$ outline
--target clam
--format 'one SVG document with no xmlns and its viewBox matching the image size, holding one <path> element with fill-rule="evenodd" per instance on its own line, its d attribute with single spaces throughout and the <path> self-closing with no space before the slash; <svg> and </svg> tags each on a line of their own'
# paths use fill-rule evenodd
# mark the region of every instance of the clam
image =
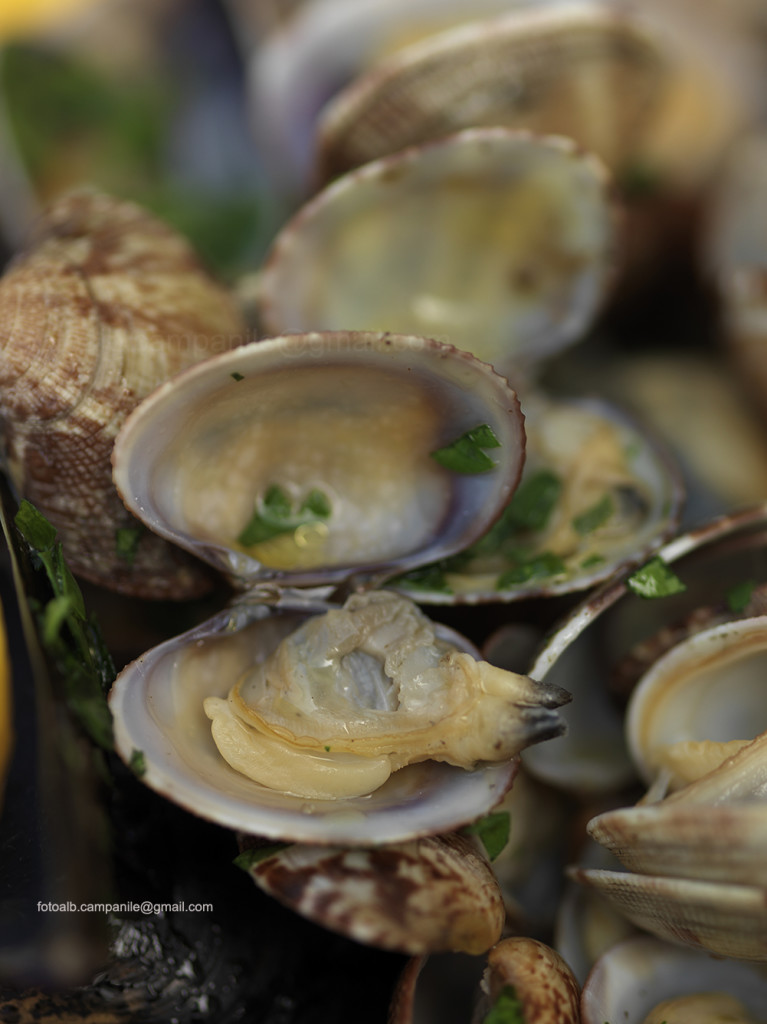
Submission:
<svg viewBox="0 0 767 1024">
<path fill-rule="evenodd" d="M 707 1022 L 739 1021 L 744 1023 L 763 1020 L 767 1011 L 767 977 L 762 966 L 718 958 L 698 951 L 686 949 L 648 936 L 637 936 L 618 943 L 600 957 L 585 984 L 581 996 L 581 1017 L 583 1024 L 602 1024 L 606 1021 L 623 1021 L 627 1024 L 656 1024 L 665 1019 L 671 1024 L 676 1021 Z M 677 1016 L 683 1002 L 693 997 L 699 1000 L 686 1018 Z M 726 1011 L 720 1016 L 705 1016 L 724 1004 Z M 647 1016 L 657 1009 L 656 1016 Z"/>
<path fill-rule="evenodd" d="M 472 603 L 497 600 L 512 601 L 534 596 L 562 594 L 589 588 L 629 564 L 642 562 L 675 528 L 679 518 L 683 491 L 676 469 L 653 437 L 616 407 L 595 399 L 567 400 L 548 398 L 540 393 L 530 393 L 523 399 L 526 433 L 526 461 L 521 483 L 499 520 L 485 536 L 452 559 L 405 575 L 391 585 L 413 595 L 422 603 Z"/>
<path fill-rule="evenodd" d="M 524 433 L 517 398 L 502 378 L 467 354 L 421 338 L 343 333 L 275 338 L 217 357 L 162 386 L 127 422 L 114 449 L 115 480 L 126 501 L 151 528 L 231 574 L 247 590 L 232 607 L 193 631 L 150 651 L 122 673 L 112 691 L 116 747 L 126 761 L 141 749 L 148 784 L 200 815 L 251 834 L 303 842 L 354 844 L 393 842 L 449 830 L 481 815 L 498 801 L 512 780 L 518 749 L 560 732 L 556 708 L 568 695 L 474 660 L 459 637 L 441 637 L 417 607 L 397 594 L 371 591 L 371 584 L 440 550 L 449 556 L 492 520 L 518 481 L 524 449 Z M 342 607 L 321 600 L 333 582 L 355 590 Z M 241 759 L 243 737 L 248 746 L 247 765 Z"/>
<path fill-rule="evenodd" d="M 219 356 L 159 387 L 124 427 L 114 452 L 115 482 L 129 509 L 154 531 L 250 586 L 270 579 L 303 586 L 344 580 L 357 571 L 389 575 L 454 552 L 489 527 L 517 484 L 524 457 L 524 432 L 518 399 L 502 378 L 470 356 L 430 340 L 386 334 L 329 332 L 270 339 Z M 453 446 L 475 454 L 478 461 L 464 472 L 447 470 L 434 455 Z M 467 435 L 482 427 L 476 441 Z"/>
<path fill-rule="evenodd" d="M 508 375 L 517 373 L 579 337 L 595 317 L 608 286 L 612 267 L 613 223 L 603 166 L 565 138 L 539 138 L 502 128 L 474 129 L 367 164 L 335 182 L 298 211 L 277 236 L 265 261 L 260 284 L 259 317 L 263 334 L 312 330 L 388 330 L 434 337 L 474 354 Z"/>
<path fill-rule="evenodd" d="M 85 191 L 60 199 L 36 225 L 27 250 L 16 257 L 0 282 L 0 410 L 5 468 L 19 494 L 33 502 L 57 529 L 73 572 L 95 582 L 137 596 L 168 597 L 191 596 L 211 586 L 208 572 L 141 528 L 123 506 L 111 480 L 110 455 L 117 431 L 130 411 L 160 383 L 185 367 L 242 342 L 246 330 L 230 296 L 207 276 L 184 239 L 135 205 Z"/>
<path fill-rule="evenodd" d="M 628 657 L 638 654 L 647 643 L 652 649 L 659 634 L 671 627 L 702 628 L 694 615 L 702 606 L 721 607 L 728 620 L 737 616 L 727 606 L 742 590 L 767 579 L 765 548 L 767 506 L 757 505 L 716 519 L 673 538 L 657 551 L 657 564 L 670 566 L 688 588 L 653 601 L 633 593 L 628 581 L 633 572 L 604 585 L 577 605 L 547 638 L 528 671 L 535 678 L 561 684 L 565 681 L 576 698 L 565 716 L 569 730 L 563 738 L 525 754 L 525 765 L 535 776 L 557 787 L 584 793 L 616 791 L 638 777 L 625 739 L 619 680 Z M 671 628 L 670 635 L 676 638 L 678 631 Z"/>
<path fill-rule="evenodd" d="M 634 924 L 660 937 L 724 956 L 761 961 L 767 960 L 767 918 L 764 907 L 763 837 L 766 822 L 764 795 L 767 790 L 767 724 L 763 712 L 763 671 L 767 618 L 742 615 L 745 595 L 737 588 L 729 589 L 730 615 L 709 609 L 717 624 L 706 625 L 706 615 L 688 619 L 692 632 L 675 644 L 674 629 L 666 629 L 668 647 L 650 666 L 631 693 L 626 721 L 627 744 L 637 771 L 651 787 L 639 806 L 609 811 L 590 820 L 587 831 L 625 864 L 629 871 L 575 867 L 570 873 L 577 881 L 598 891 Z M 726 593 L 726 575 L 710 577 L 716 555 L 706 551 L 709 559 L 696 565 L 709 592 L 714 585 Z M 729 561 L 734 565 L 748 552 L 744 542 L 760 538 L 741 529 L 730 540 Z M 678 604 L 669 622 L 680 621 Z"/>
<path fill-rule="evenodd" d="M 249 871 L 258 886 L 305 917 L 364 943 L 414 956 L 443 951 L 482 954 L 499 939 L 504 919 L 503 901 L 487 857 L 478 840 L 457 832 L 368 849 L 303 845 L 292 845 L 260 855 Z"/>
<path fill-rule="evenodd" d="M 317 118 L 327 99 L 387 52 L 391 52 L 419 38 L 469 19 L 501 13 L 508 8 L 508 0 L 322 0 L 306 0 L 290 19 L 269 34 L 261 33 L 251 61 L 249 97 L 255 132 L 275 187 L 288 196 L 305 193 L 310 186 L 312 173 L 312 149 Z M 253 19 L 250 6 L 246 14 Z"/>
<path fill-rule="evenodd" d="M 568 136 L 603 159 L 620 178 L 641 170 L 663 181 L 702 177 L 717 159 L 743 120 L 744 86 L 735 67 L 727 65 L 721 33 L 717 49 L 702 46 L 703 29 L 695 35 L 669 15 L 645 5 L 642 10 L 595 2 L 518 5 L 502 15 L 474 22 L 431 35 L 384 58 L 338 93 L 320 113 L 317 145 L 320 174 L 324 179 L 412 145 L 468 127 L 498 125 Z"/>
</svg>

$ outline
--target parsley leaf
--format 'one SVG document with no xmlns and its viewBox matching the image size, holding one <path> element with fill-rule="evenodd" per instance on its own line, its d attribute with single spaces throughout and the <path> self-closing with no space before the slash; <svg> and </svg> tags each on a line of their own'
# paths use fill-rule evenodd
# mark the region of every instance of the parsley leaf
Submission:
<svg viewBox="0 0 767 1024">
<path fill-rule="evenodd" d="M 410 589 L 450 594 L 452 590 L 446 580 L 444 569 L 440 563 L 434 563 L 410 571 L 397 578 L 392 582 Z"/>
<path fill-rule="evenodd" d="M 510 832 L 510 814 L 506 811 L 500 811 L 491 813 L 462 829 L 464 834 L 477 835 L 485 848 L 490 860 L 494 860 L 502 851 L 508 843 Z"/>
<path fill-rule="evenodd" d="M 613 500 L 609 494 L 605 494 L 603 498 L 587 509 L 572 519 L 572 526 L 579 535 L 583 536 L 594 531 L 606 523 L 616 510 Z"/>
<path fill-rule="evenodd" d="M 35 607 L 42 643 L 64 681 L 66 704 L 93 740 L 104 749 L 112 749 L 113 742 L 111 714 L 106 701 L 106 694 L 115 677 L 115 669 L 96 621 L 88 617 L 80 588 L 66 563 L 56 529 L 27 499 L 21 501 L 14 523 L 48 577 L 52 597 L 43 607 Z"/>
<path fill-rule="evenodd" d="M 318 489 L 312 489 L 295 512 L 289 496 L 279 485 L 273 484 L 266 491 L 263 497 L 257 503 L 253 516 L 237 538 L 237 542 L 246 547 L 252 546 L 296 530 L 300 526 L 325 520 L 330 517 L 332 509 L 327 496 Z"/>
<path fill-rule="evenodd" d="M 514 986 L 508 985 L 502 988 L 495 1003 L 489 1013 L 484 1018 L 481 1024 L 525 1024 L 524 1012 L 521 1001 L 517 997 Z"/>
<path fill-rule="evenodd" d="M 542 552 L 502 573 L 497 580 L 496 589 L 501 590 L 533 580 L 541 579 L 565 573 L 566 569 L 564 561 L 558 556 L 550 552 Z"/>
<path fill-rule="evenodd" d="M 486 472 L 494 468 L 496 464 L 483 449 L 493 449 L 502 445 L 488 424 L 481 424 L 462 435 L 450 444 L 431 453 L 431 457 L 445 468 L 458 473 L 472 475 Z"/>
<path fill-rule="evenodd" d="M 134 563 L 143 531 L 143 527 L 134 527 L 118 528 L 115 532 L 115 544 L 117 556 L 123 559 L 130 565 Z"/>
<path fill-rule="evenodd" d="M 560 478 L 549 469 L 541 469 L 522 482 L 514 494 L 504 515 L 509 524 L 519 529 L 541 530 L 546 526 L 562 491 L 562 483 Z"/>
<path fill-rule="evenodd" d="M 130 757 L 129 766 L 134 773 L 140 778 L 144 776 L 146 772 L 146 761 L 144 752 L 134 748 Z"/>
<path fill-rule="evenodd" d="M 236 382 L 240 382 L 244 379 L 244 375 L 237 371 L 233 371 L 230 375 Z"/>
<path fill-rule="evenodd" d="M 655 556 L 644 566 L 634 572 L 627 580 L 627 585 L 632 592 L 641 597 L 650 599 L 668 596 L 686 590 L 686 586 L 659 556 Z"/>
<path fill-rule="evenodd" d="M 292 844 L 288 843 L 281 843 L 276 843 L 247 849 L 234 858 L 233 863 L 238 867 L 247 872 L 263 861 L 270 858 Z"/>
<path fill-rule="evenodd" d="M 749 603 L 756 585 L 754 581 L 749 580 L 741 583 L 731 588 L 726 595 L 726 599 L 729 610 L 735 614 L 740 614 L 745 610 Z"/>
</svg>

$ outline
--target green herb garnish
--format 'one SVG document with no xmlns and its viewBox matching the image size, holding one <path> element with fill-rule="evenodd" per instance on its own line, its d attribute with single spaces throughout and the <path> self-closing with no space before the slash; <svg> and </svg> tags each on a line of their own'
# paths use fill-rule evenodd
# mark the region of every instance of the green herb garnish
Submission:
<svg viewBox="0 0 767 1024">
<path fill-rule="evenodd" d="M 129 763 L 130 769 L 140 778 L 144 776 L 146 772 L 146 761 L 144 752 L 134 748 L 131 755 Z"/>
<path fill-rule="evenodd" d="M 595 553 L 586 557 L 581 563 L 581 569 L 587 569 L 592 568 L 602 564 L 606 561 L 603 555 Z"/>
<path fill-rule="evenodd" d="M 542 552 L 504 572 L 497 578 L 496 589 L 501 590 L 534 580 L 547 578 L 565 573 L 566 569 L 564 561 L 559 557 L 550 552 Z"/>
<path fill-rule="evenodd" d="M 494 468 L 497 464 L 486 454 L 485 449 L 499 448 L 501 444 L 488 424 L 482 424 L 465 433 L 450 444 L 431 453 L 432 457 L 443 467 L 458 473 L 472 475 L 486 472 Z"/>
<path fill-rule="evenodd" d="M 510 525 L 518 529 L 540 530 L 546 526 L 562 491 L 562 481 L 552 470 L 543 469 L 536 472 L 522 482 L 513 496 L 503 516 Z"/>
<path fill-rule="evenodd" d="M 288 843 L 276 843 L 258 847 L 250 848 L 242 852 L 233 860 L 233 864 L 245 871 L 248 872 L 260 863 L 272 857 L 292 844 Z"/>
<path fill-rule="evenodd" d="M 236 382 L 240 382 L 244 379 L 244 375 L 234 370 L 230 375 Z"/>
<path fill-rule="evenodd" d="M 607 494 L 592 506 L 572 519 L 572 526 L 579 535 L 584 536 L 604 525 L 615 512 L 615 506 L 611 495 Z"/>
<path fill-rule="evenodd" d="M 446 580 L 445 573 L 442 563 L 433 563 L 433 564 L 412 570 L 393 581 L 397 585 L 410 589 L 449 594 L 453 592 Z"/>
<path fill-rule="evenodd" d="M 634 572 L 627 580 L 627 585 L 632 592 L 641 597 L 650 599 L 668 596 L 685 591 L 686 586 L 659 556 L 655 556 L 644 566 Z"/>
<path fill-rule="evenodd" d="M 262 499 L 258 500 L 256 509 L 251 519 L 237 538 L 237 542 L 246 547 L 258 544 L 284 534 L 293 532 L 302 525 L 324 521 L 329 518 L 332 510 L 327 496 L 317 488 L 311 491 L 296 510 L 293 505 L 289 496 L 279 485 L 273 484 L 266 491 Z"/>
<path fill-rule="evenodd" d="M 509 985 L 502 988 L 492 1008 L 484 1018 L 482 1024 L 525 1024 L 522 1002 L 518 999 L 514 987 Z"/>
<path fill-rule="evenodd" d="M 726 595 L 726 600 L 729 610 L 735 614 L 740 614 L 745 610 L 749 603 L 756 585 L 755 581 L 745 581 L 736 585 L 729 590 Z"/>
<path fill-rule="evenodd" d="M 142 527 L 131 527 L 129 528 L 118 528 L 115 533 L 116 547 L 116 552 L 117 556 L 123 559 L 130 565 L 134 563 L 143 531 Z"/>
<path fill-rule="evenodd" d="M 112 718 L 106 700 L 106 695 L 115 677 L 115 669 L 95 620 L 87 616 L 81 590 L 65 561 L 55 527 L 27 500 L 22 500 L 14 520 L 16 527 L 33 552 L 34 557 L 45 572 L 52 592 L 52 598 L 43 606 L 31 601 L 30 606 L 37 614 L 42 643 L 61 675 L 65 688 L 67 705 L 93 740 L 105 749 L 113 749 Z"/>
<path fill-rule="evenodd" d="M 462 831 L 466 834 L 478 836 L 486 850 L 490 860 L 494 860 L 502 851 L 508 843 L 510 832 L 510 813 L 505 811 L 490 813 L 476 822 L 464 827 Z"/>
</svg>

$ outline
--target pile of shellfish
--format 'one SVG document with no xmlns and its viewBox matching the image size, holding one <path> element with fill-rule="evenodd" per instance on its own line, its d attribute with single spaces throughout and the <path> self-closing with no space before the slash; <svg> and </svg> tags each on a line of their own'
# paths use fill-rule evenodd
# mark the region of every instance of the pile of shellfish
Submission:
<svg viewBox="0 0 767 1024">
<path fill-rule="evenodd" d="M 467 978 L 465 1022 L 497 1021 L 505 1003 L 525 1021 L 767 1020 L 767 933 L 764 802 L 767 791 L 767 440 L 758 410 L 764 373 L 765 150 L 758 96 L 765 74 L 759 6 L 714 4 L 696 21 L 684 1 L 635 7 L 605 0 L 515 2 L 305 0 L 252 26 L 244 3 L 229 7 L 244 39 L 254 39 L 252 117 L 276 201 L 289 210 L 261 262 L 231 288 L 214 281 L 184 238 L 134 204 L 87 188 L 63 196 L 39 218 L 0 282 L 0 411 L 3 469 L 17 496 L 31 501 L 56 530 L 73 573 L 132 602 L 213 596 L 214 610 L 145 652 L 131 651 L 109 694 L 116 752 L 162 798 L 237 835 L 241 863 L 260 889 L 324 928 L 410 959 L 391 1003 L 392 1024 L 427 1024 L 450 977 Z M 619 350 L 621 316 L 657 298 L 679 246 L 695 261 L 696 289 L 680 306 L 706 301 L 734 363 L 685 343 L 683 356 Z M 743 452 L 743 465 L 714 468 L 712 452 L 727 445 Z M 505 850 L 482 838 L 511 820 Z"/>
</svg>

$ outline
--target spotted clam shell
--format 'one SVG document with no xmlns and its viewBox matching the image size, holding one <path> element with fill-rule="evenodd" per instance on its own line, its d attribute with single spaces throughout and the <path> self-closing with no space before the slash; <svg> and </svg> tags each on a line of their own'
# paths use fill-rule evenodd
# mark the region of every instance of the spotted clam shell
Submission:
<svg viewBox="0 0 767 1024">
<path fill-rule="evenodd" d="M 180 370 L 245 340 L 245 327 L 231 297 L 208 277 L 185 240 L 139 207 L 98 193 L 82 192 L 61 199 L 37 223 L 27 249 L 16 258 L 0 282 L 0 398 L 5 466 L 20 495 L 29 499 L 57 528 L 71 570 L 90 580 L 139 597 L 179 597 L 195 595 L 209 586 L 208 574 L 181 553 L 141 528 L 123 505 L 112 483 L 110 456 L 116 434 L 126 417 L 154 388 Z M 130 558 L 119 553 L 117 537 L 121 529 L 139 541 Z"/>
</svg>

